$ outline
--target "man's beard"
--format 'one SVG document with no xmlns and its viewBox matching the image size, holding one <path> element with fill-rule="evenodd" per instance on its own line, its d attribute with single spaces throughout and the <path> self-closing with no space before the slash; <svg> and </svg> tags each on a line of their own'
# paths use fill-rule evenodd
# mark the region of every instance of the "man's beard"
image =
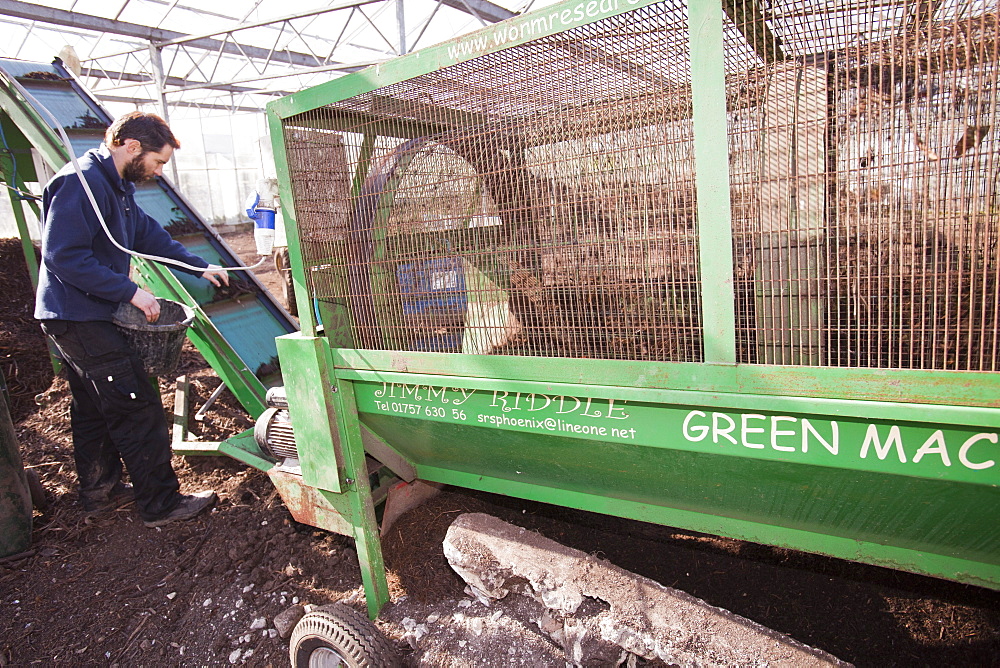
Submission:
<svg viewBox="0 0 1000 668">
<path fill-rule="evenodd" d="M 123 179 L 130 182 L 139 183 L 153 179 L 153 174 L 147 173 L 144 162 L 145 151 L 138 156 L 135 157 L 124 166 L 123 171 Z"/>
</svg>

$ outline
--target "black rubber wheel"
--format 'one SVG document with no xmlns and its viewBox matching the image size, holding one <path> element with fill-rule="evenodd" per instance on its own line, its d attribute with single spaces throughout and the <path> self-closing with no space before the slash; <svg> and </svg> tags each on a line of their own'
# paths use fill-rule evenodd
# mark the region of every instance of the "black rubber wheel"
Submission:
<svg viewBox="0 0 1000 668">
<path fill-rule="evenodd" d="M 290 642 L 290 655 L 292 668 L 332 668 L 342 666 L 352 668 L 389 668 L 399 666 L 400 660 L 394 647 L 366 616 L 352 608 L 339 604 L 332 604 L 307 613 L 294 628 Z"/>
</svg>

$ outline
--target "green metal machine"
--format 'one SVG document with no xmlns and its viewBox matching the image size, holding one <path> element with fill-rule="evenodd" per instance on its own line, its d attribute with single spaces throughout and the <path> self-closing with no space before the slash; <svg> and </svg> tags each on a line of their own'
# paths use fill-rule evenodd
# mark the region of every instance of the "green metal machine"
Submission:
<svg viewBox="0 0 1000 668">
<path fill-rule="evenodd" d="M 276 338 L 284 387 L 270 390 L 255 432 L 228 440 L 225 451 L 267 471 L 296 519 L 355 538 L 371 616 L 388 600 L 375 505 L 398 480 L 442 483 L 885 566 L 1000 589 L 1000 153 L 996 75 L 1000 68 L 997 14 L 963 5 L 910 0 L 764 4 L 751 0 L 569 0 L 275 101 L 268 107 L 301 329 Z"/>
<path fill-rule="evenodd" d="M 258 425 L 258 439 L 278 463 L 270 473 L 297 518 L 356 538 L 371 615 L 388 600 L 373 500 L 385 467 L 401 478 L 443 483 L 885 566 L 1000 589 L 1000 310 L 1000 224 L 996 14 L 920 1 L 770 4 L 766 16 L 755 0 L 569 0 L 278 100 L 268 106 L 297 297 L 302 330 L 277 340 L 286 391 Z"/>
</svg>

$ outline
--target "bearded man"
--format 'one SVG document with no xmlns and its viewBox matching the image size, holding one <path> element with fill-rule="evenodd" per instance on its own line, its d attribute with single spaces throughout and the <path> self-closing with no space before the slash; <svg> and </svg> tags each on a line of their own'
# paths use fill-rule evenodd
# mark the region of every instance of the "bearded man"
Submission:
<svg viewBox="0 0 1000 668">
<path fill-rule="evenodd" d="M 44 187 L 42 213 L 42 259 L 34 314 L 62 357 L 72 394 L 71 427 L 81 504 L 86 512 L 97 512 L 133 501 L 146 526 L 155 527 L 190 518 L 210 507 L 217 498 L 212 490 L 182 495 L 172 466 L 170 440 L 160 396 L 149 380 L 142 363 L 111 319 L 120 302 L 127 302 L 142 310 L 151 324 L 159 318 L 159 302 L 130 279 L 130 255 L 116 246 L 108 236 L 132 251 L 173 259 L 202 269 L 190 272 L 218 285 L 229 282 L 227 272 L 190 253 L 135 204 L 135 184 L 158 177 L 180 143 L 163 120 L 154 114 L 133 111 L 117 119 L 106 131 L 104 145 L 86 152 L 78 161 L 101 214 L 99 218 L 72 163 L 67 165 Z M 132 485 L 122 480 L 123 464 Z"/>
</svg>

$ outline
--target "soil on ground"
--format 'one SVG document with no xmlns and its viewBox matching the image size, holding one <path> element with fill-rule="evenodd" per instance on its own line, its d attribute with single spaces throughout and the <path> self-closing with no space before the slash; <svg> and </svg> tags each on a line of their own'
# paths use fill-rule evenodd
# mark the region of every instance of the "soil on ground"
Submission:
<svg viewBox="0 0 1000 668">
<path fill-rule="evenodd" d="M 145 528 L 131 506 L 89 517 L 77 501 L 69 426 L 69 391 L 64 379 L 53 374 L 41 333 L 31 315 L 33 297 L 18 241 L 0 239 L 0 365 L 9 385 L 15 428 L 25 466 L 42 480 L 49 505 L 34 512 L 31 550 L 0 561 L 0 665 L 217 666 L 289 666 L 288 641 L 275 630 L 275 617 L 295 605 L 323 605 L 339 601 L 364 610 L 357 555 L 350 539 L 293 521 L 266 474 L 225 456 L 174 457 L 183 492 L 212 488 L 221 498 L 211 514 L 158 529 Z M 400 654 L 405 666 L 565 666 L 565 655 L 513 599 L 485 604 L 471 595 L 443 557 L 442 540 L 449 524 L 462 512 L 485 512 L 686 592 L 861 666 L 1000 666 L 1000 592 L 855 563 L 454 488 L 446 488 L 443 493 L 401 517 L 383 541 L 392 599 L 376 623 Z M 197 351 L 187 346 L 177 373 L 189 376 L 192 396 L 188 426 L 193 439 L 216 441 L 246 430 L 253 423 L 228 391 L 223 392 L 200 422 L 192 418 L 221 382 Z M 174 381 L 159 380 L 166 411 L 172 410 Z M 266 280 L 275 294 L 273 269 L 265 267 Z"/>
</svg>

